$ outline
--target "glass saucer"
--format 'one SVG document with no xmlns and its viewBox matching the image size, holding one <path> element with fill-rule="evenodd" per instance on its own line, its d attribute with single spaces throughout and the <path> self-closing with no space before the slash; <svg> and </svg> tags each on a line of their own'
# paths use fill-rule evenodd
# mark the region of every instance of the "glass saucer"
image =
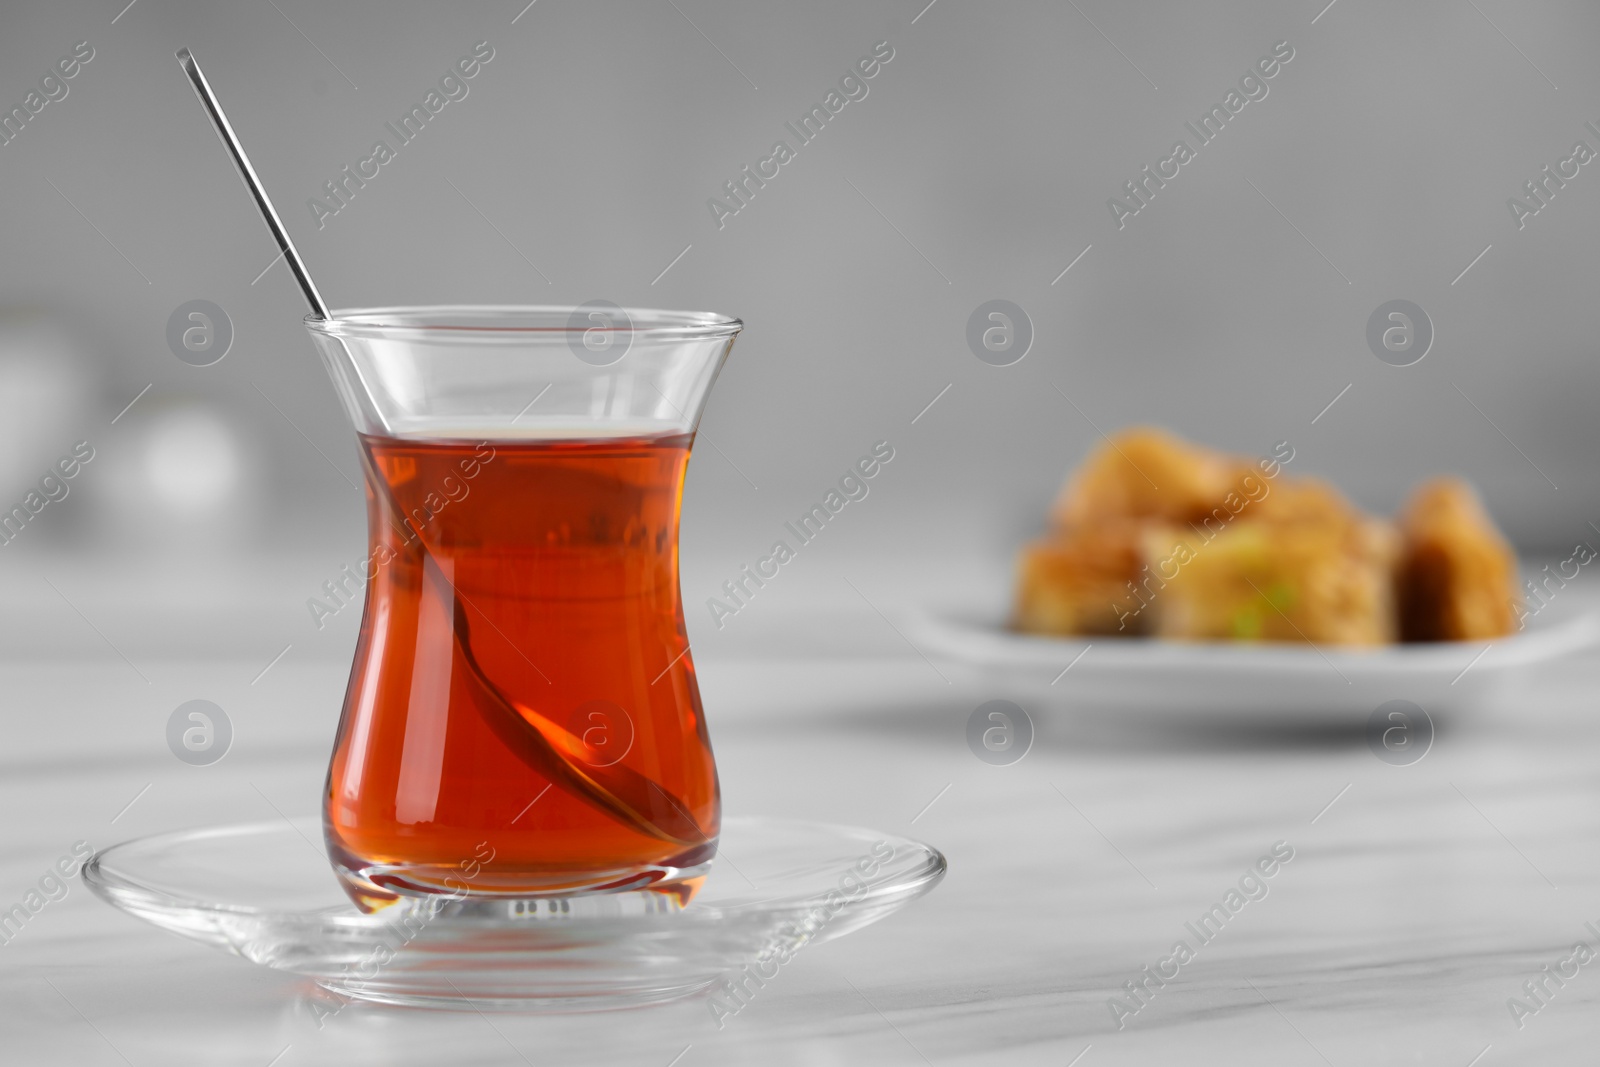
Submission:
<svg viewBox="0 0 1600 1067">
<path fill-rule="evenodd" d="M 723 822 L 718 856 L 704 888 L 686 908 L 661 894 L 639 892 L 536 899 L 414 899 L 370 915 L 359 913 L 341 891 L 322 850 L 319 817 L 169 832 L 126 842 L 98 852 L 83 869 L 84 882 L 109 903 L 156 926 L 270 967 L 305 976 L 342 997 L 400 1005 L 488 1010 L 580 1010 L 624 1007 L 691 995 L 746 965 L 766 979 L 799 948 L 842 936 L 876 921 L 931 891 L 947 869 L 943 854 L 925 844 L 888 834 L 802 821 L 731 817 Z"/>
</svg>

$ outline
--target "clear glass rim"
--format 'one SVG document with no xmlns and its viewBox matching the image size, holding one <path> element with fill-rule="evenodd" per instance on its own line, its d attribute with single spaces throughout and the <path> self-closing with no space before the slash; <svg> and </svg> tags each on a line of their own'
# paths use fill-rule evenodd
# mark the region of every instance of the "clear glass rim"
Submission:
<svg viewBox="0 0 1600 1067">
<path fill-rule="evenodd" d="M 445 304 L 429 305 L 333 309 L 327 319 L 308 314 L 303 321 L 310 331 L 330 337 L 376 339 L 391 338 L 448 340 L 457 343 L 478 338 L 489 340 L 560 340 L 595 327 L 587 320 L 572 321 L 580 306 L 544 305 L 491 305 Z M 621 307 L 627 321 L 603 328 L 632 334 L 632 343 L 734 337 L 744 326 L 741 320 L 716 313 Z"/>
</svg>

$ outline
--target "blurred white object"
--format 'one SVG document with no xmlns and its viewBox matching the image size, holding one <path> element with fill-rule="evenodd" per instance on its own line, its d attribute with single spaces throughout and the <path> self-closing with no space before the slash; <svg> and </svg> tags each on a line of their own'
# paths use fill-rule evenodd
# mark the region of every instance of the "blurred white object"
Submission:
<svg viewBox="0 0 1600 1067">
<path fill-rule="evenodd" d="M 142 446 L 143 473 L 163 509 L 175 517 L 203 519 L 214 515 L 241 492 L 242 455 L 234 433 L 215 411 L 207 407 L 187 406 L 162 413 L 148 428 Z"/>
<path fill-rule="evenodd" d="M 97 532 L 129 547 L 183 551 L 218 551 L 239 546 L 254 513 L 252 489 L 258 481 L 248 437 L 235 419 L 199 399 L 146 399 L 119 422 L 114 440 L 107 438 L 95 493 L 101 512 Z"/>
</svg>

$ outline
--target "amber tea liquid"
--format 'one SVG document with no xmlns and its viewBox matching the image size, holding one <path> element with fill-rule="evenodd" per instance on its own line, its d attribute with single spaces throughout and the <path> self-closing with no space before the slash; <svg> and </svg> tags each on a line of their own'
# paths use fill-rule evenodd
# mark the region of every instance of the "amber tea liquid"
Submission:
<svg viewBox="0 0 1600 1067">
<path fill-rule="evenodd" d="M 677 579 L 677 533 L 681 492 L 692 434 L 619 438 L 440 441 L 362 436 L 372 547 L 364 619 L 325 794 L 325 832 L 336 870 L 356 903 L 370 910 L 405 894 L 460 893 L 535 896 L 651 887 L 685 901 L 698 886 L 714 853 L 720 814 L 718 782 L 687 642 Z"/>
</svg>

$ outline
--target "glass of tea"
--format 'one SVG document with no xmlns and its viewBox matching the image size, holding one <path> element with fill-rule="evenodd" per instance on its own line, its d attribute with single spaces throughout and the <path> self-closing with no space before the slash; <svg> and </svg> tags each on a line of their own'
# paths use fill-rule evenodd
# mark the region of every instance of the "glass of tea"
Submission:
<svg viewBox="0 0 1600 1067">
<path fill-rule="evenodd" d="M 363 621 L 323 799 L 325 836 L 335 873 L 356 903 L 369 912 L 404 897 L 549 898 L 643 890 L 680 905 L 700 887 L 715 854 L 721 816 L 718 781 L 687 639 L 677 576 L 681 486 L 705 397 L 743 324 L 714 314 L 623 309 L 600 301 L 580 308 L 441 306 L 342 311 L 306 322 L 360 440 L 369 522 Z"/>
</svg>

